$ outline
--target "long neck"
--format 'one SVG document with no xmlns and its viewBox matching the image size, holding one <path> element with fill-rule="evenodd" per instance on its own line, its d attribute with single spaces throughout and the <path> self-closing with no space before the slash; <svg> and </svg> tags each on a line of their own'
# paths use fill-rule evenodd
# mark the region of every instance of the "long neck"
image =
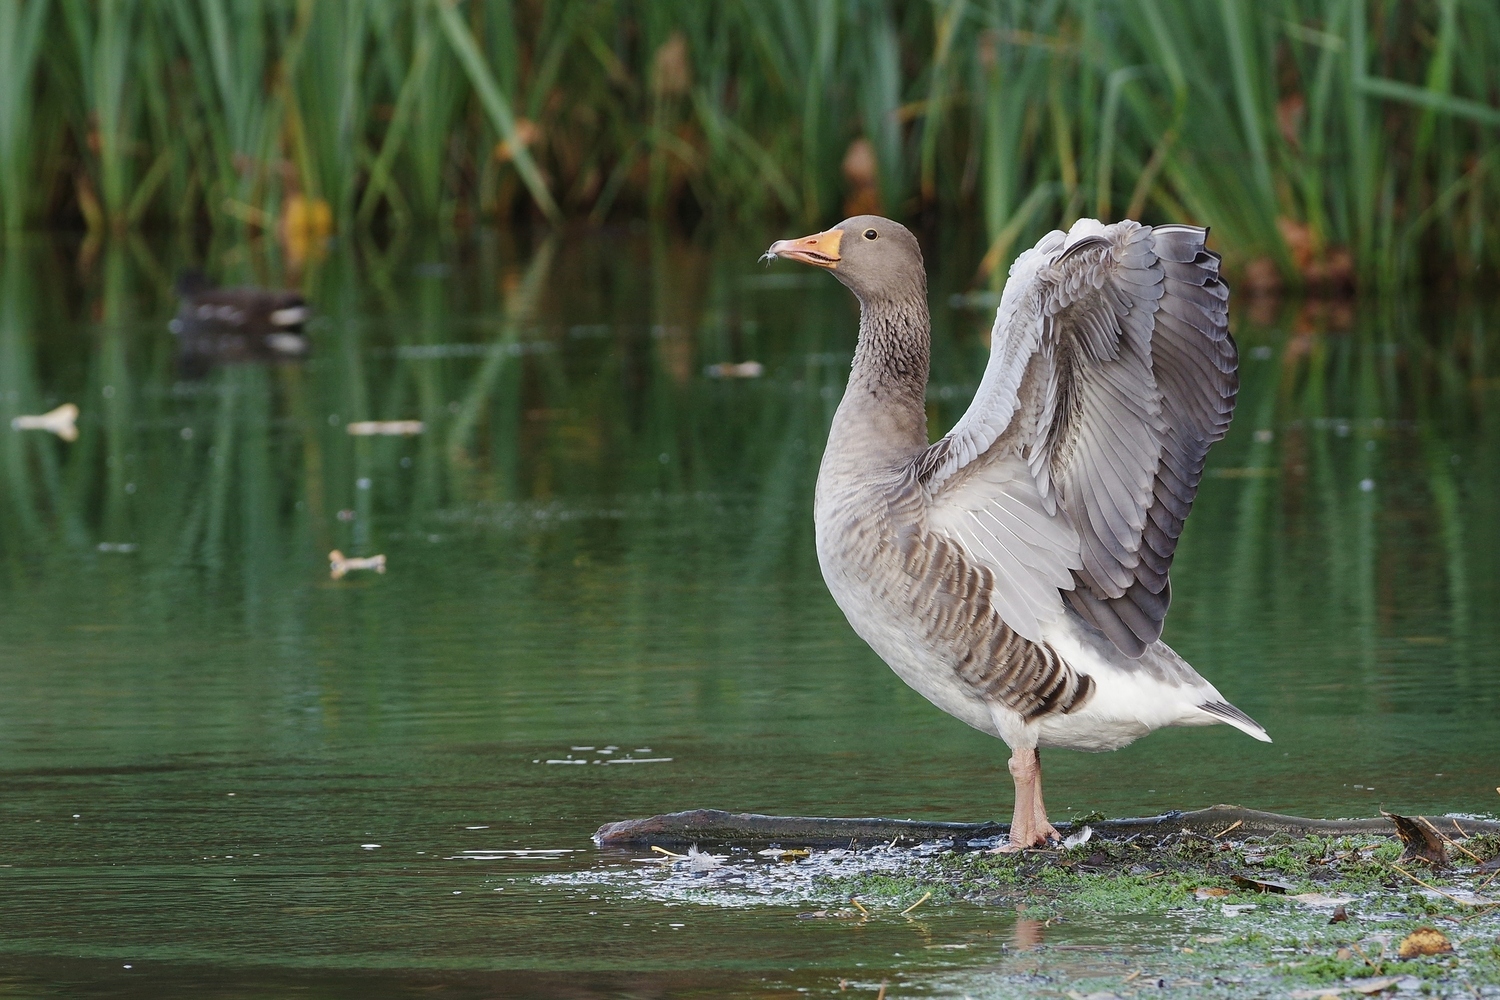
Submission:
<svg viewBox="0 0 1500 1000">
<path fill-rule="evenodd" d="M 824 460 L 865 470 L 902 464 L 928 445 L 924 391 L 929 373 L 930 321 L 924 288 L 917 287 L 897 299 L 862 300 L 859 337 L 848 385 L 831 429 L 830 448 Z"/>
<path fill-rule="evenodd" d="M 849 389 L 862 388 L 884 401 L 914 404 L 925 412 L 923 404 L 930 365 L 930 318 L 924 288 L 916 287 L 901 298 L 862 300 L 858 340 L 849 383 Z"/>
</svg>

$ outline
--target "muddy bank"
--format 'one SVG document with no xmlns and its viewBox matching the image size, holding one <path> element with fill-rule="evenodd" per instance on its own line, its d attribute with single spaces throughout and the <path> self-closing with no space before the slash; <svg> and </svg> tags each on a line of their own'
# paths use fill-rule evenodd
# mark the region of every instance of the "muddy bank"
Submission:
<svg viewBox="0 0 1500 1000">
<path fill-rule="evenodd" d="M 702 809 L 613 822 L 600 827 L 593 839 L 601 847 L 650 845 L 794 843 L 811 846 L 950 840 L 960 850 L 970 842 L 989 841 L 1008 834 L 1009 824 L 934 822 L 877 818 L 833 818 L 776 816 Z M 1146 835 L 1157 838 L 1186 832 L 1216 838 L 1231 834 L 1237 839 L 1283 834 L 1295 837 L 1328 837 L 1397 834 L 1396 824 L 1390 817 L 1326 820 L 1297 817 L 1218 804 L 1204 809 L 1139 818 L 1089 820 L 1094 836 L 1111 840 Z M 1427 820 L 1453 838 L 1483 834 L 1500 835 L 1500 822 L 1436 816 Z M 1080 824 L 1059 821 L 1055 826 L 1066 837 Z"/>
<path fill-rule="evenodd" d="M 930 973 L 951 995 L 998 997 L 1112 997 L 1185 995 L 1221 998 L 1288 996 L 1300 999 L 1384 995 L 1500 998 L 1500 822 L 1459 817 L 1380 817 L 1350 820 L 1316 820 L 1222 806 L 1154 817 L 1058 824 L 1070 841 L 1056 847 L 1003 855 L 986 853 L 1007 834 L 1006 825 L 768 816 L 700 810 L 608 824 L 595 836 L 607 866 L 567 879 L 585 892 L 628 892 L 672 906 L 692 905 L 778 911 L 785 920 L 861 934 L 904 927 L 914 940 L 894 956 L 891 968 L 936 966 L 930 956 L 957 953 L 982 961 L 975 971 Z"/>
</svg>

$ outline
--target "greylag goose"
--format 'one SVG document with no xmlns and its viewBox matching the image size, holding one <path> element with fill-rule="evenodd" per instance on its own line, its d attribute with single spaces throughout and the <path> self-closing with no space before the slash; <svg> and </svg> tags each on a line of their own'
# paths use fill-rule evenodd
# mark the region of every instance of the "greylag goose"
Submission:
<svg viewBox="0 0 1500 1000">
<path fill-rule="evenodd" d="M 835 414 L 817 482 L 814 513 L 817 554 L 827 586 L 854 629 L 906 683 L 942 710 L 1008 744 L 1017 801 L 1005 851 L 1025 850 L 1057 837 L 1043 806 L 1038 748 L 1117 749 L 1162 726 L 1226 723 L 1268 743 L 1266 730 L 1228 701 L 1160 638 L 1171 595 L 1167 574 L 1211 444 L 1225 435 L 1238 389 L 1236 346 L 1227 329 L 1227 289 L 1202 227 L 1080 220 L 1068 233 L 1053 231 L 1014 262 L 998 308 L 988 364 L 970 408 L 947 435 L 929 444 L 924 397 L 929 370 L 930 324 L 923 259 L 917 241 L 904 226 L 878 216 L 857 216 L 813 237 L 775 242 L 766 254 L 827 269 L 858 297 L 859 336 L 847 388 Z"/>
</svg>

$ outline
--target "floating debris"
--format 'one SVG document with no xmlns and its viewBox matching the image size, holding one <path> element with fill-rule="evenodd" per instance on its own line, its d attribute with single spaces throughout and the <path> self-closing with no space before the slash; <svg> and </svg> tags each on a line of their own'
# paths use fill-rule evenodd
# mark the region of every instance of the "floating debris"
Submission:
<svg viewBox="0 0 1500 1000">
<path fill-rule="evenodd" d="M 1399 945 L 1399 954 L 1402 959 L 1448 953 L 1454 951 L 1450 941 L 1442 932 L 1430 927 L 1421 927 L 1405 937 Z"/>
<path fill-rule="evenodd" d="M 390 421 L 364 421 L 352 422 L 346 425 L 347 434 L 354 436 L 415 436 L 424 432 L 425 426 L 421 420 L 394 420 Z"/>
<path fill-rule="evenodd" d="M 905 909 L 901 911 L 900 916 L 906 916 L 915 910 L 932 897 L 932 893 L 930 890 L 925 892 L 921 897 Z"/>
<path fill-rule="evenodd" d="M 333 550 L 329 553 L 330 571 L 331 579 L 338 580 L 344 577 L 348 572 L 360 570 L 372 570 L 383 575 L 386 571 L 386 556 L 382 554 L 368 557 L 345 557 L 340 550 Z"/>
<path fill-rule="evenodd" d="M 765 369 L 762 363 L 752 360 L 739 363 L 720 363 L 707 366 L 705 370 L 705 375 L 711 378 L 737 378 L 748 379 L 761 377 L 764 373 Z"/>
<path fill-rule="evenodd" d="M 701 850 L 695 843 L 688 850 L 687 854 L 680 854 L 655 845 L 651 846 L 651 852 L 661 856 L 656 860 L 665 865 L 672 865 L 678 862 L 687 862 L 686 868 L 692 872 L 706 872 L 720 868 L 727 859 L 728 855 L 715 855 Z"/>
<path fill-rule="evenodd" d="M 115 553 L 126 554 L 136 552 L 139 547 L 137 543 L 123 543 L 101 542 L 96 545 L 96 551 L 103 553 Z"/>
<path fill-rule="evenodd" d="M 555 859 L 571 853 L 576 853 L 575 849 L 563 848 L 551 849 L 498 849 L 464 850 L 459 855 L 447 856 L 442 860 L 457 861 L 492 861 L 516 858 L 521 859 Z"/>
<path fill-rule="evenodd" d="M 46 413 L 38 415 L 21 415 L 12 419 L 11 426 L 13 430 L 39 430 L 48 431 L 65 441 L 71 442 L 76 440 L 78 436 L 76 421 L 80 411 L 75 404 L 65 403 Z"/>
</svg>

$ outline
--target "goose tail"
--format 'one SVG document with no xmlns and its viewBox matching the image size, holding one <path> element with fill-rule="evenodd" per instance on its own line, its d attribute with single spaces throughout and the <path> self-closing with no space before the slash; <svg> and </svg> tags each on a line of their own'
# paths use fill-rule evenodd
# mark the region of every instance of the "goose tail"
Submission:
<svg viewBox="0 0 1500 1000">
<path fill-rule="evenodd" d="M 1213 717 L 1215 721 L 1230 725 L 1259 741 L 1270 743 L 1271 739 L 1263 727 L 1248 715 L 1231 704 L 1223 701 L 1205 702 L 1198 706 L 1200 710 Z"/>
</svg>

